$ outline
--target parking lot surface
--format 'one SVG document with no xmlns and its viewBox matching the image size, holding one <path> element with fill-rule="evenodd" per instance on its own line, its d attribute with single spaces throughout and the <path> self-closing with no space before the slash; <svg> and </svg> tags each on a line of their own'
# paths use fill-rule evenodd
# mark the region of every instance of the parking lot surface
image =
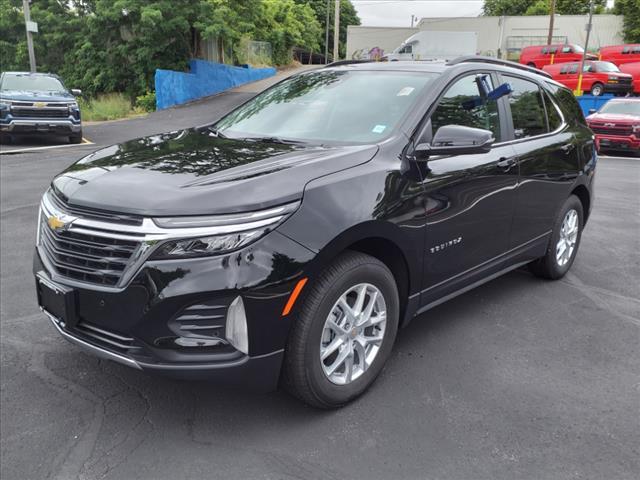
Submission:
<svg viewBox="0 0 640 480">
<path fill-rule="evenodd" d="M 640 464 L 640 160 L 603 157 L 598 165 L 595 206 L 573 269 L 563 280 L 549 283 L 517 270 L 423 314 L 401 333 L 387 368 L 365 396 L 341 410 L 325 412 L 310 409 L 281 392 L 260 395 L 223 388 L 217 384 L 180 382 L 154 377 L 87 355 L 63 340 L 36 307 L 31 265 L 38 202 L 52 177 L 72 162 L 103 145 L 145 135 L 209 122 L 251 96 L 252 92 L 234 92 L 143 118 L 84 127 L 93 145 L 1 155 L 1 305 L 0 310 L 2 479 L 211 479 L 570 479 L 637 479 Z"/>
</svg>

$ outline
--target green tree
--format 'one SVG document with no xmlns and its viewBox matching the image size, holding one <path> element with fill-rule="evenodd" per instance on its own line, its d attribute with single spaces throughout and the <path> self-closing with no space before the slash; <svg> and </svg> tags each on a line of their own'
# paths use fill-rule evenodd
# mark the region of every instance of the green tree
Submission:
<svg viewBox="0 0 640 480">
<path fill-rule="evenodd" d="M 1 70 L 21 70 L 28 69 L 28 59 L 26 64 L 18 60 L 18 52 L 23 49 L 26 54 L 26 41 L 20 42 L 25 36 L 24 24 L 20 0 L 0 0 L 0 60 Z"/>
<path fill-rule="evenodd" d="M 315 16 L 321 29 L 320 35 L 318 40 L 319 44 L 319 53 L 324 54 L 325 48 L 325 37 L 326 19 L 327 3 L 329 3 L 330 14 L 329 23 L 329 54 L 332 55 L 333 49 L 334 15 L 335 9 L 334 0 L 303 0 L 296 0 L 297 3 L 309 5 L 313 10 Z M 353 5 L 350 0 L 341 0 L 340 6 L 339 47 L 340 57 L 345 59 L 346 53 L 347 29 L 348 25 L 360 25 L 361 21 Z"/>
<path fill-rule="evenodd" d="M 483 10 L 485 15 L 490 16 L 513 15 L 548 15 L 550 12 L 550 0 L 485 0 Z M 589 0 L 556 0 L 556 13 L 565 15 L 580 14 L 586 14 L 589 10 Z M 604 13 L 606 6 L 606 0 L 595 0 L 595 4 L 594 13 Z"/>
<path fill-rule="evenodd" d="M 625 42 L 632 43 L 640 43 L 640 0 L 616 0 L 614 4 L 613 11 L 616 15 L 624 15 L 623 28 L 623 34 Z"/>
</svg>

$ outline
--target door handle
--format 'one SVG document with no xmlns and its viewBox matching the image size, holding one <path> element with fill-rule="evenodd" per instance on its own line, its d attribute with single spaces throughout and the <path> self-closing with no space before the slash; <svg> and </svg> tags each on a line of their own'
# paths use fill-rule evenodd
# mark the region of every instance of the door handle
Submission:
<svg viewBox="0 0 640 480">
<path fill-rule="evenodd" d="M 568 143 L 566 144 L 561 146 L 560 149 L 563 153 L 568 154 L 575 148 L 575 144 L 573 143 Z"/>
<path fill-rule="evenodd" d="M 497 165 L 497 167 L 506 171 L 510 170 L 517 162 L 517 160 L 513 157 L 509 158 L 505 158 L 504 157 L 500 158 L 496 165 Z"/>
</svg>

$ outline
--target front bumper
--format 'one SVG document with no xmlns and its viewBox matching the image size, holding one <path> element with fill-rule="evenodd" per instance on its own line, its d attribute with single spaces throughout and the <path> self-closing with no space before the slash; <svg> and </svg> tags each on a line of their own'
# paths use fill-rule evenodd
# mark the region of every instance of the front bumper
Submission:
<svg viewBox="0 0 640 480">
<path fill-rule="evenodd" d="M 604 93 L 623 94 L 631 93 L 633 89 L 633 85 L 629 83 L 628 84 L 616 83 L 604 83 L 604 90 L 603 88 Z"/>
<path fill-rule="evenodd" d="M 635 135 L 624 136 L 600 134 L 595 134 L 595 140 L 598 151 L 604 150 L 627 151 L 635 153 L 640 152 L 640 137 L 636 137 Z"/>
<path fill-rule="evenodd" d="M 68 323 L 49 312 L 45 311 L 58 333 L 72 343 L 97 356 L 140 370 L 183 379 L 208 379 L 264 391 L 274 389 L 277 385 L 284 348 L 295 310 L 290 315 L 282 316 L 283 309 L 295 284 L 303 273 L 303 266 L 313 259 L 314 253 L 275 231 L 241 251 L 219 256 L 179 260 L 147 261 L 123 289 L 107 289 L 66 281 L 58 275 L 52 275 L 41 259 L 37 248 L 34 257 L 34 273 L 53 283 L 73 288 L 77 322 Z M 246 312 L 249 343 L 248 355 L 241 353 L 225 341 L 226 309 L 237 295 L 242 297 Z M 195 339 L 201 330 L 191 330 L 192 319 L 203 305 L 210 309 L 218 309 L 217 331 L 211 334 L 219 337 L 221 341 L 202 346 L 192 345 L 186 346 L 177 340 L 184 337 Z"/>
<path fill-rule="evenodd" d="M 23 119 L 19 120 L 13 119 L 0 122 L 0 131 L 12 134 L 65 134 L 78 133 L 82 131 L 82 126 L 80 121 L 65 120 L 55 119 L 57 120 L 42 118 L 36 119 Z"/>
</svg>

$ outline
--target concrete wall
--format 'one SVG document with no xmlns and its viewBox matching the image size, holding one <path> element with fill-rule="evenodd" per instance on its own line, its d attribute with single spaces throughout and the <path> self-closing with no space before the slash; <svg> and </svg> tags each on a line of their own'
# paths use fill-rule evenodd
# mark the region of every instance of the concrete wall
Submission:
<svg viewBox="0 0 640 480">
<path fill-rule="evenodd" d="M 347 58 L 357 58 L 363 50 L 367 51 L 374 47 L 381 47 L 387 54 L 418 30 L 443 31 L 474 31 L 478 33 L 478 53 L 493 56 L 507 57 L 507 50 L 511 47 L 511 56 L 518 56 L 519 48 L 525 45 L 546 43 L 549 21 L 549 16 L 521 16 L 489 17 L 482 16 L 478 17 L 446 17 L 422 18 L 418 24 L 418 28 L 355 27 L 349 26 L 347 30 Z M 623 17 L 612 15 L 593 15 L 593 28 L 590 40 L 590 49 L 596 49 L 602 46 L 624 43 L 621 35 Z M 555 17 L 554 38 L 558 41 L 584 45 L 586 33 L 585 28 L 587 21 L 587 15 L 559 15 Z"/>
</svg>

